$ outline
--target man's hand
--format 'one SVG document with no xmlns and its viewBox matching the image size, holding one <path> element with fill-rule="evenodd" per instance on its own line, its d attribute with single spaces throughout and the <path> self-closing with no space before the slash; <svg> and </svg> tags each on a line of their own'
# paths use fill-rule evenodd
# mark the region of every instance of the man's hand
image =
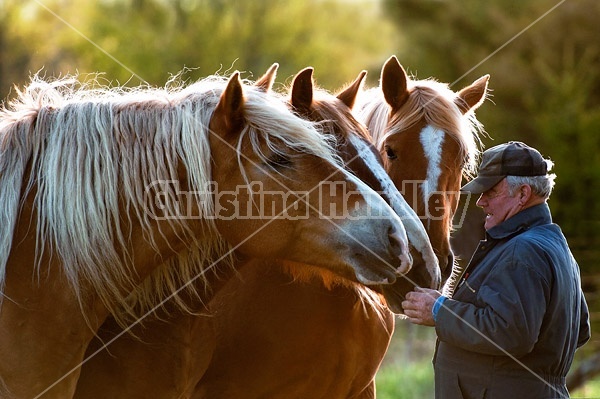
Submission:
<svg viewBox="0 0 600 399">
<path fill-rule="evenodd" d="M 414 291 L 409 292 L 402 303 L 402 305 L 405 314 L 411 323 L 427 326 L 435 326 L 435 322 L 432 315 L 432 309 L 435 302 L 438 297 L 441 296 L 440 292 L 430 289 L 417 287 Z"/>
</svg>

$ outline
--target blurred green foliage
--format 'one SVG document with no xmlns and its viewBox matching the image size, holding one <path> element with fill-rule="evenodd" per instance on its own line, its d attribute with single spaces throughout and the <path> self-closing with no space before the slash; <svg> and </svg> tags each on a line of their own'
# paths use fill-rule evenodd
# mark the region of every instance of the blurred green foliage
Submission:
<svg viewBox="0 0 600 399">
<path fill-rule="evenodd" d="M 365 67 L 381 64 L 395 46 L 394 25 L 381 19 L 377 2 L 367 6 L 328 0 L 275 1 L 213 0 L 104 0 L 99 1 L 73 0 L 4 0 L 0 5 L 0 93 L 4 99 L 13 83 L 23 84 L 29 75 L 43 68 L 42 73 L 51 76 L 78 72 L 82 74 L 100 71 L 109 82 L 134 84 L 147 83 L 161 86 L 173 74 L 180 72 L 184 67 L 193 69 L 185 77 L 196 79 L 218 72 L 224 74 L 234 70 L 247 71 L 246 77 L 258 77 L 274 62 L 280 63 L 279 81 L 288 80 L 301 69 L 310 65 L 316 68 L 316 78 L 332 88 L 338 88 L 352 79 Z"/>
</svg>

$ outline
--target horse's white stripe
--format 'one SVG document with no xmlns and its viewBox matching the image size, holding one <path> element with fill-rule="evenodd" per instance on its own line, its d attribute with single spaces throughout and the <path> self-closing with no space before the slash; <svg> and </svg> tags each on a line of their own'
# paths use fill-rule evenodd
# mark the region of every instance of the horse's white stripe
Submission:
<svg viewBox="0 0 600 399">
<path fill-rule="evenodd" d="M 439 178 L 441 174 L 441 160 L 442 150 L 445 134 L 443 131 L 428 124 L 420 133 L 420 140 L 423 147 L 423 150 L 428 161 L 427 174 L 422 186 L 422 192 L 424 205 L 428 203 L 429 198 L 433 192 L 438 191 Z"/>
<path fill-rule="evenodd" d="M 397 190 L 394 185 L 394 184 L 369 146 L 358 136 L 354 135 L 350 135 L 349 140 L 356 149 L 357 149 L 358 155 L 365 163 L 381 184 L 385 192 L 385 194 L 390 195 L 390 190 L 392 193 Z"/>
<path fill-rule="evenodd" d="M 385 193 L 390 200 L 392 208 L 400 218 L 402 220 L 408 240 L 417 251 L 421 253 L 433 280 L 433 285 L 439 284 L 441 278 L 437 260 L 426 232 L 415 211 L 409 205 L 400 193 L 385 170 L 368 145 L 358 137 L 351 135 L 350 140 L 357 150 L 360 158 L 368 165 L 379 181 Z"/>
</svg>

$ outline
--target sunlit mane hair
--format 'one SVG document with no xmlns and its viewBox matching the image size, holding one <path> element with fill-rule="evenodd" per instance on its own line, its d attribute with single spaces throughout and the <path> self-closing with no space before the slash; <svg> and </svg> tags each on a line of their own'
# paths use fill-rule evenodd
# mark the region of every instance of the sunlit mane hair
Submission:
<svg viewBox="0 0 600 399">
<path fill-rule="evenodd" d="M 473 177 L 476 173 L 481 144 L 480 139 L 480 134 L 483 130 L 480 123 L 471 111 L 464 116 L 454 101 L 457 96 L 446 84 L 431 79 L 406 82 L 410 94 L 406 103 L 397 112 L 390 121 L 390 107 L 386 102 L 380 89 L 375 87 L 366 91 L 359 97 L 360 103 L 356 108 L 360 119 L 364 121 L 373 138 L 377 148 L 381 148 L 383 142 L 390 136 L 403 131 L 424 118 L 427 123 L 445 132 L 455 139 L 460 146 L 462 159 L 464 163 L 463 172 L 468 178 Z"/>
<path fill-rule="evenodd" d="M 369 310 L 375 314 L 382 327 L 387 330 L 386 316 L 387 312 L 391 312 L 387 308 L 385 298 L 380 294 L 363 285 L 351 281 L 334 274 L 330 271 L 318 267 L 289 261 L 280 261 L 279 266 L 282 270 L 293 278 L 294 282 L 302 284 L 322 284 L 325 289 L 332 290 L 338 287 L 343 287 L 356 295 L 357 301 L 355 305 L 356 308 L 361 308 L 365 317 L 369 317 Z M 392 330 L 387 332 L 391 334 Z"/>
<path fill-rule="evenodd" d="M 124 236 L 123 231 L 135 221 L 139 223 L 149 244 L 156 249 L 153 220 L 147 211 L 147 190 L 155 182 L 178 181 L 178 166 L 183 165 L 187 171 L 187 185 L 200 205 L 202 215 L 213 215 L 213 199 L 210 191 L 211 163 L 208 126 L 213 112 L 227 83 L 225 77 L 213 76 L 188 86 L 177 84 L 161 88 L 138 87 L 133 89 L 100 87 L 95 82 L 93 88 L 77 82 L 75 77 L 48 82 L 37 77 L 11 102 L 0 110 L 0 274 L 0 291 L 4 291 L 7 261 L 20 208 L 28 192 L 34 193 L 37 216 L 36 268 L 39 277 L 43 252 L 47 251 L 59 257 L 66 275 L 80 299 L 85 299 L 82 283 L 89 285 L 113 313 L 128 302 L 127 312 L 135 306 L 149 307 L 176 289 L 179 282 L 187 280 L 228 252 L 228 246 L 219 235 L 211 218 L 204 220 L 207 239 L 201 242 L 195 238 L 185 218 L 171 219 L 171 223 L 183 231 L 190 243 L 189 250 L 165 262 L 143 286 L 152 292 L 141 289 L 134 293 L 135 300 L 127 302 L 125 297 L 133 288 L 131 237 Z M 269 146 L 290 148 L 337 162 L 330 143 L 326 141 L 313 124 L 294 116 L 281 101 L 245 84 L 244 88 L 246 125 L 239 140 L 247 140 L 260 156 L 260 143 L 267 142 Z M 165 214 L 182 215 L 176 201 L 166 201 Z"/>
<path fill-rule="evenodd" d="M 356 120 L 350 108 L 345 105 L 338 99 L 327 91 L 314 88 L 313 96 L 313 100 L 315 112 L 318 113 L 318 117 L 323 120 L 322 125 L 330 130 L 336 128 L 341 134 L 350 132 L 370 141 L 371 139 L 370 133 L 367 131 L 366 126 Z"/>
</svg>

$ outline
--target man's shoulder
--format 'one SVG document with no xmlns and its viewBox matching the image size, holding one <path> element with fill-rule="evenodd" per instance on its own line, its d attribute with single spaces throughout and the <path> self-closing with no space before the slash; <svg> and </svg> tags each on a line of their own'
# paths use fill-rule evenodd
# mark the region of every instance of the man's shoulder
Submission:
<svg viewBox="0 0 600 399">
<path fill-rule="evenodd" d="M 506 249 L 511 253 L 513 262 L 522 266 L 527 266 L 546 276 L 552 268 L 559 264 L 571 261 L 572 257 L 567 243 L 559 227 L 554 224 L 545 224 L 533 227 L 511 239 Z"/>
<path fill-rule="evenodd" d="M 556 244 L 561 243 L 567 244 L 559 226 L 550 222 L 549 224 L 543 224 L 530 227 L 510 240 L 510 245 L 514 246 L 516 250 L 530 251 L 530 250 L 553 251 L 563 246 Z"/>
</svg>

